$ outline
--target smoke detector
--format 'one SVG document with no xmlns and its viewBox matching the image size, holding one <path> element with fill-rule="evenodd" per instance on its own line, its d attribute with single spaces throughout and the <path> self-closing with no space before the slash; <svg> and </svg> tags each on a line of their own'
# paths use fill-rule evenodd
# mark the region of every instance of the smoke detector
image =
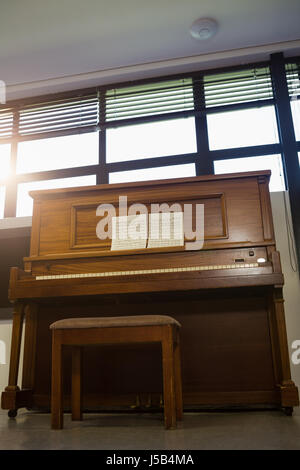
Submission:
<svg viewBox="0 0 300 470">
<path fill-rule="evenodd" d="M 200 40 L 206 40 L 210 38 L 216 34 L 218 28 L 218 24 L 217 23 L 214 19 L 206 18 L 201 18 L 193 22 L 193 23 L 190 28 L 190 34 L 191 34 L 193 38 Z"/>
</svg>

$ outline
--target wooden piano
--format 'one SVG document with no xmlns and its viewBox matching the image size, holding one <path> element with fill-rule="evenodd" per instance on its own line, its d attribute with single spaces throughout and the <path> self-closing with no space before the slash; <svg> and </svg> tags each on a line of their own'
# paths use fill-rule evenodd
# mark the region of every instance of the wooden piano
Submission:
<svg viewBox="0 0 300 470">
<path fill-rule="evenodd" d="M 9 416 L 15 416 L 18 408 L 49 410 L 50 402 L 51 339 L 49 325 L 58 319 L 79 316 L 135 315 L 152 313 L 173 315 L 182 325 L 181 333 L 184 405 L 185 409 L 233 407 L 251 407 L 282 408 L 289 414 L 298 403 L 298 391 L 291 378 L 282 292 L 283 282 L 279 254 L 276 250 L 268 185 L 270 172 L 265 171 L 124 184 L 117 184 L 31 192 L 34 202 L 30 256 L 24 259 L 24 269 L 11 268 L 9 296 L 14 306 L 9 382 L 2 394 L 2 408 L 9 410 Z M 84 353 L 84 410 L 159 410 L 162 405 L 162 385 L 158 346 L 152 344 L 139 346 L 87 348 Z M 111 239 L 98 239 L 95 229 L 100 219 L 95 213 L 99 204 L 111 204 L 118 208 L 119 195 L 127 196 L 128 205 L 137 202 L 149 207 L 153 203 L 204 204 L 204 244 L 201 250 L 187 249 L 185 240 L 183 246 L 120 250 L 111 250 Z M 18 388 L 18 375 L 23 320 L 25 325 L 22 385 Z M 70 407 L 70 382 L 65 382 L 65 408 Z M 65 367 L 70 369 L 70 353 L 65 349 Z"/>
</svg>

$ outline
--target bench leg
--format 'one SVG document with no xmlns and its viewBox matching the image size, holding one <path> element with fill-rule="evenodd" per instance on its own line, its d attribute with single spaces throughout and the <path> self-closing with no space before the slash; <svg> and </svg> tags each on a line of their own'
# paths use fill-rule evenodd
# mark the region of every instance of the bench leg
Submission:
<svg viewBox="0 0 300 470">
<path fill-rule="evenodd" d="M 176 329 L 176 339 L 174 347 L 175 374 L 175 385 L 176 407 L 176 416 L 177 420 L 182 420 L 183 418 L 183 409 L 182 386 L 181 363 L 180 342 L 179 331 L 180 330 Z"/>
<path fill-rule="evenodd" d="M 71 396 L 72 396 L 71 400 L 72 420 L 82 420 L 82 378 L 81 380 L 82 372 L 82 348 L 79 346 L 72 346 L 72 389 Z"/>
<path fill-rule="evenodd" d="M 163 376 L 164 409 L 164 413 L 165 429 L 172 429 L 176 428 L 176 409 L 175 386 L 175 378 L 174 355 L 174 344 L 173 331 L 172 327 L 168 325 L 169 326 L 163 327 L 162 352 Z"/>
<path fill-rule="evenodd" d="M 63 384 L 62 361 L 62 345 L 60 336 L 60 332 L 53 330 L 52 337 L 52 375 L 51 398 L 51 425 L 52 429 L 63 429 Z"/>
</svg>

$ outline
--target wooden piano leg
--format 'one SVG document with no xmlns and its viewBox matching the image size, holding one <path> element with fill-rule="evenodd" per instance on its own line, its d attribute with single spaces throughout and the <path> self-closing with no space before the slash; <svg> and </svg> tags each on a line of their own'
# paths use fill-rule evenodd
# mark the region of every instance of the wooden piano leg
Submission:
<svg viewBox="0 0 300 470">
<path fill-rule="evenodd" d="M 18 375 L 20 356 L 22 334 L 24 314 L 25 305 L 19 301 L 14 304 L 13 321 L 12 336 L 10 357 L 9 376 L 8 386 L 7 386 L 2 394 L 1 401 L 1 405 L 2 409 L 8 409 L 8 417 L 14 417 L 17 415 L 17 410 L 20 406 L 17 395 L 21 393 L 21 392 L 17 384 L 18 382 Z"/>
<path fill-rule="evenodd" d="M 71 400 L 72 420 L 82 420 L 82 348 L 79 346 L 72 346 L 72 383 Z"/>
<path fill-rule="evenodd" d="M 162 346 L 163 379 L 164 401 L 164 411 L 165 429 L 176 429 L 176 408 L 175 385 L 175 377 L 174 354 L 174 340 L 172 332 L 172 327 L 169 325 L 163 327 L 164 333 L 163 335 Z"/>
<path fill-rule="evenodd" d="M 63 429 L 63 386 L 62 353 L 61 331 L 57 331 L 53 330 L 52 335 L 52 374 L 51 397 L 51 425 L 52 429 Z"/>
<path fill-rule="evenodd" d="M 37 322 L 38 304 L 34 303 L 31 303 L 27 305 L 25 313 L 24 355 L 23 362 L 22 389 L 31 390 L 33 393 L 35 381 L 36 351 L 37 333 Z M 29 408 L 33 405 L 29 401 L 27 404 L 27 408 Z"/>
<path fill-rule="evenodd" d="M 278 351 L 277 362 L 277 374 L 276 372 L 281 398 L 281 405 L 287 415 L 292 415 L 293 410 L 293 406 L 298 406 L 299 404 L 298 390 L 291 378 L 288 343 L 287 342 L 287 335 L 285 318 L 284 307 L 284 302 L 282 292 L 282 288 L 274 288 L 273 296 L 274 304 L 274 321 L 273 334 L 275 331 L 275 345 Z"/>
<path fill-rule="evenodd" d="M 174 356 L 175 364 L 174 363 L 175 370 L 175 385 L 176 407 L 176 419 L 180 421 L 183 419 L 183 408 L 182 389 L 181 366 L 180 340 L 179 331 L 177 328 L 175 334 Z"/>
</svg>

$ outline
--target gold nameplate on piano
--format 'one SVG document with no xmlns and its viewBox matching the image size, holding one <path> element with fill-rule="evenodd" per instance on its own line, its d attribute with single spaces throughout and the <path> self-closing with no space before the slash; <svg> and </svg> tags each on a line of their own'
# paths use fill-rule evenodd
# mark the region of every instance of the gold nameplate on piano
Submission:
<svg viewBox="0 0 300 470">
<path fill-rule="evenodd" d="M 58 275 L 46 275 L 36 276 L 36 280 L 66 279 L 100 277 L 121 276 L 132 275 L 155 274 L 166 273 L 181 272 L 202 271 L 211 270 L 232 269 L 245 268 L 249 268 L 260 267 L 259 263 L 234 263 L 236 264 L 222 265 L 214 265 L 200 266 L 182 267 L 176 268 L 156 269 L 138 270 L 124 271 L 108 272 L 94 273 L 68 274 Z"/>
</svg>

